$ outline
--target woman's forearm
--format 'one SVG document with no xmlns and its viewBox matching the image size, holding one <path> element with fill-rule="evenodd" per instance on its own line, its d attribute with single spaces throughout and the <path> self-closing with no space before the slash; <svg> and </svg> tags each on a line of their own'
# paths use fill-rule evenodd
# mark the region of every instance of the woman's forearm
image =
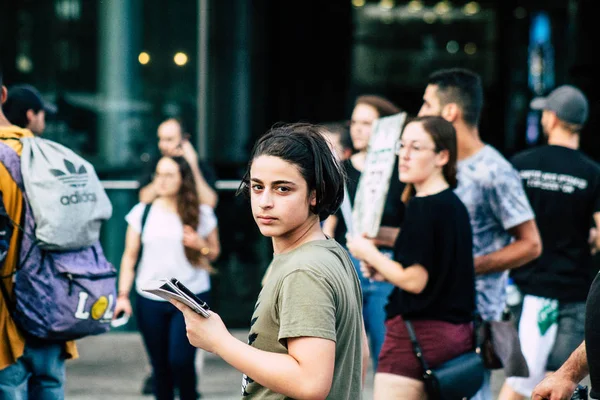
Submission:
<svg viewBox="0 0 600 400">
<path fill-rule="evenodd" d="M 137 260 L 137 257 L 133 257 L 129 255 L 124 255 L 121 261 L 119 277 L 118 292 L 119 295 L 128 295 L 132 287 L 135 276 L 135 264 Z"/>
<path fill-rule="evenodd" d="M 400 263 L 389 258 L 378 250 L 376 253 L 370 254 L 365 261 L 374 268 L 389 282 L 403 290 L 413 293 L 420 293 L 424 288 L 427 282 L 427 276 L 423 277 L 424 268 L 419 266 L 415 266 L 407 269 Z"/>
</svg>

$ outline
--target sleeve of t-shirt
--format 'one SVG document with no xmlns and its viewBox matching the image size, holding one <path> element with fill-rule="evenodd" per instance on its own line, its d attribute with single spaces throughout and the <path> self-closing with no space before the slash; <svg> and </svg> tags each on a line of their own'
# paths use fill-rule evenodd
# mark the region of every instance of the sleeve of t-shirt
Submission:
<svg viewBox="0 0 600 400">
<path fill-rule="evenodd" d="M 135 232 L 140 233 L 141 231 L 141 222 L 142 216 L 145 206 L 146 205 L 142 203 L 138 203 L 137 205 L 133 207 L 130 211 L 125 217 L 126 222 L 130 225 Z"/>
<path fill-rule="evenodd" d="M 279 314 L 280 327 L 277 339 L 281 342 L 288 338 L 307 337 L 316 337 L 336 341 L 336 318 L 335 297 L 333 289 L 324 279 L 313 272 L 305 270 L 297 270 L 284 277 L 280 290 L 277 303 Z"/>
<path fill-rule="evenodd" d="M 421 213 L 423 218 L 418 218 L 418 224 L 413 218 L 411 226 L 406 227 L 407 231 L 403 235 L 407 242 L 404 244 L 397 240 L 395 246 L 395 258 L 405 269 L 418 264 L 425 268 L 430 274 L 435 272 L 434 257 L 435 252 L 440 250 L 435 248 L 434 237 L 434 229 L 435 218 L 428 213 Z"/>
<path fill-rule="evenodd" d="M 218 223 L 217 218 L 214 212 L 213 208 L 205 204 L 200 204 L 200 222 L 197 230 L 198 234 L 202 237 L 206 237 L 216 228 Z"/>
<path fill-rule="evenodd" d="M 524 189 L 518 172 L 513 167 L 507 167 L 497 173 L 490 182 L 490 186 L 488 189 L 488 198 L 489 204 L 495 216 L 501 223 L 504 229 L 508 230 L 534 218 L 534 214 Z"/>
</svg>

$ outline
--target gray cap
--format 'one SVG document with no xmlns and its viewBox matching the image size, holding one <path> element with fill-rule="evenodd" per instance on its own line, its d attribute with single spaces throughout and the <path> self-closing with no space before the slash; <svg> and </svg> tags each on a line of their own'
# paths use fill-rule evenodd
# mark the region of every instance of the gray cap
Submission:
<svg viewBox="0 0 600 400">
<path fill-rule="evenodd" d="M 555 112 L 558 118 L 563 121 L 572 124 L 583 125 L 587 121 L 589 108 L 587 99 L 583 93 L 575 87 L 570 85 L 564 85 L 555 89 L 546 97 L 538 97 L 533 99 L 530 104 L 531 108 L 537 110 L 549 110 Z"/>
</svg>

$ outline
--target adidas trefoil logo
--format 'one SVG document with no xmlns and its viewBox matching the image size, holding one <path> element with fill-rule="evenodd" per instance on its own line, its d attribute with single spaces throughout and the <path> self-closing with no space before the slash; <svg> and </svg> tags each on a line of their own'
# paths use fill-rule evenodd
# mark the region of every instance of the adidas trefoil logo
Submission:
<svg viewBox="0 0 600 400">
<path fill-rule="evenodd" d="M 88 180 L 88 176 L 87 171 L 84 165 L 82 165 L 77 169 L 75 165 L 70 161 L 64 158 L 64 164 L 67 172 L 57 169 L 50 169 L 49 172 L 63 183 L 66 185 L 76 188 L 83 187 L 87 184 Z"/>
<path fill-rule="evenodd" d="M 57 169 L 49 169 L 49 172 L 65 185 L 75 188 L 81 189 L 87 185 L 88 181 L 88 173 L 84 165 L 82 165 L 78 168 L 70 161 L 64 158 L 64 164 L 67 172 Z M 93 202 L 94 203 L 97 201 L 96 194 L 91 192 L 86 192 L 83 190 L 77 190 L 73 193 L 64 195 L 60 197 L 60 203 L 64 206 L 76 205 L 76 204 Z"/>
</svg>

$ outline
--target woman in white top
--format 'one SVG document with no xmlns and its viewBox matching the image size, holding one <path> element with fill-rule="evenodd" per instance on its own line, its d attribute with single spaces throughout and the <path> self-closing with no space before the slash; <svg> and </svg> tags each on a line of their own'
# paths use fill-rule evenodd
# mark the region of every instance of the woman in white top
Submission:
<svg viewBox="0 0 600 400">
<path fill-rule="evenodd" d="M 131 314 L 132 310 L 129 295 L 135 278 L 137 296 L 136 317 L 152 366 L 154 378 L 154 394 L 157 399 L 173 399 L 176 386 L 181 400 L 196 400 L 195 348 L 187 340 L 183 316 L 167 302 L 158 297 L 141 290 L 159 279 L 176 278 L 205 301 L 209 302 L 211 262 L 218 257 L 220 250 L 216 218 L 211 207 L 199 204 L 195 183 L 191 169 L 183 157 L 163 157 L 157 165 L 155 176 L 158 197 L 152 204 L 142 231 L 142 217 L 147 204 L 139 203 L 125 216 L 128 224 L 124 254 L 121 263 L 119 281 L 119 293 L 115 310 L 115 317 L 122 313 Z M 135 266 L 140 255 L 137 270 Z"/>
</svg>

